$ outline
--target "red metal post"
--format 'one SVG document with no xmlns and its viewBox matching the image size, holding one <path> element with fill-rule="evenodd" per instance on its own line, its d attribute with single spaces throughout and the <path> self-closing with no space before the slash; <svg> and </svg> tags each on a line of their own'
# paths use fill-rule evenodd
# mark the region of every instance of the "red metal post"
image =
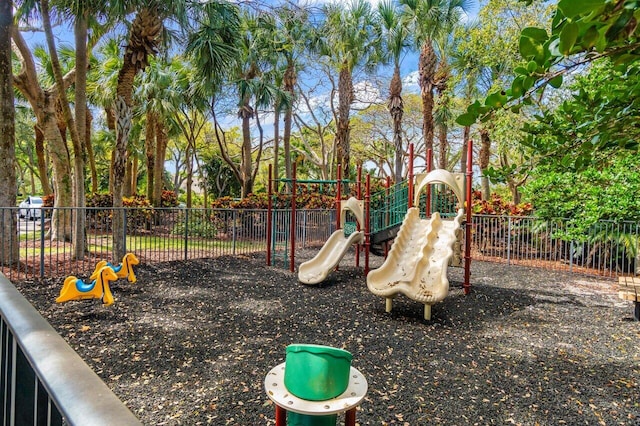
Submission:
<svg viewBox="0 0 640 426">
<path fill-rule="evenodd" d="M 272 164 L 269 164 L 268 173 L 268 199 L 267 222 L 267 228 L 266 233 L 267 239 L 266 262 L 269 267 L 271 264 L 272 224 L 272 217 L 273 213 L 272 208 L 272 198 L 273 194 L 272 185 L 273 185 L 272 178 Z"/>
<path fill-rule="evenodd" d="M 275 426 L 286 426 L 286 422 L 287 412 L 284 408 L 277 405 L 275 405 Z"/>
<path fill-rule="evenodd" d="M 370 242 L 370 176 L 371 175 L 367 174 L 366 179 L 365 207 L 365 272 L 365 278 L 369 272 L 369 264 Z"/>
<path fill-rule="evenodd" d="M 390 191 L 391 181 L 389 176 L 387 176 L 385 185 L 385 193 L 386 197 L 385 197 L 387 205 L 387 206 L 385 214 L 385 227 L 388 227 L 390 222 L 389 201 L 389 195 Z M 385 259 L 386 259 L 388 255 L 389 247 L 388 241 L 384 241 L 384 247 Z M 400 182 L 396 182 L 397 185 Z"/>
<path fill-rule="evenodd" d="M 428 219 L 431 215 L 431 185 L 429 185 L 426 190 L 427 190 L 426 195 L 426 208 L 425 210 L 426 216 Z M 427 169 L 427 173 L 431 171 L 433 166 L 432 163 L 433 156 L 431 147 L 427 151 L 427 163 L 426 165 Z"/>
<path fill-rule="evenodd" d="M 465 260 L 464 281 L 463 286 L 464 294 L 469 294 L 471 289 L 470 277 L 471 255 L 471 242 L 472 220 L 472 172 L 473 150 L 473 144 L 472 140 L 469 140 L 468 145 L 467 160 L 466 183 L 466 213 L 465 236 Z"/>
<path fill-rule="evenodd" d="M 358 165 L 357 174 L 357 199 L 362 201 L 362 185 L 361 181 L 362 177 L 362 167 Z M 355 261 L 356 267 L 359 267 L 360 261 L 360 252 L 362 247 L 360 243 L 356 245 Z M 364 224 L 361 224 L 356 220 L 356 230 L 359 232 Z"/>
<path fill-rule="evenodd" d="M 356 409 L 354 408 L 349 410 L 348 410 L 345 415 L 345 426 L 355 426 L 356 424 Z"/>
<path fill-rule="evenodd" d="M 409 160 L 408 183 L 408 208 L 411 208 L 413 205 L 413 192 L 414 188 L 413 175 L 414 149 L 413 144 L 409 144 Z"/>
<path fill-rule="evenodd" d="M 341 166 L 342 165 L 338 164 L 337 171 L 337 183 L 336 206 L 336 229 L 340 229 L 341 221 L 341 213 L 340 204 L 342 197 L 341 191 L 342 183 L 342 179 Z"/>
<path fill-rule="evenodd" d="M 291 206 L 290 233 L 290 272 L 295 272 L 295 262 L 296 232 L 296 207 L 297 185 L 296 180 L 297 166 L 294 161 L 292 172 L 292 183 Z"/>
</svg>

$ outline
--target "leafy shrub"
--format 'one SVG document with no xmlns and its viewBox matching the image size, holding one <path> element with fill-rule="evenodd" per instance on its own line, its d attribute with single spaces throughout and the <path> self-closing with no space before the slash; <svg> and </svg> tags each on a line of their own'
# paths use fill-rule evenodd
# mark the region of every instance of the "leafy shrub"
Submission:
<svg viewBox="0 0 640 426">
<path fill-rule="evenodd" d="M 216 237 L 217 231 L 213 218 L 209 216 L 209 212 L 202 210 L 194 210 L 189 211 L 188 220 L 186 222 L 186 214 L 182 212 L 179 216 L 177 221 L 172 230 L 172 234 L 179 235 L 185 235 L 185 226 L 187 227 L 188 235 L 191 236 L 205 238 L 212 238 Z"/>
<path fill-rule="evenodd" d="M 481 191 L 472 191 L 472 210 L 474 214 L 485 215 L 491 215 L 526 216 L 533 214 L 533 207 L 531 203 L 524 203 L 516 204 L 504 200 L 500 195 L 493 193 L 489 200 L 483 200 L 481 196 Z"/>
</svg>

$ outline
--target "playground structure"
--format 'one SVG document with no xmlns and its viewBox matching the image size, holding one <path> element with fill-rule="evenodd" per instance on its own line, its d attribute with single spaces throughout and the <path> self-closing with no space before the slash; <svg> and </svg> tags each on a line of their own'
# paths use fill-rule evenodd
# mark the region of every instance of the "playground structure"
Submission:
<svg viewBox="0 0 640 426">
<path fill-rule="evenodd" d="M 102 260 L 97 263 L 93 273 L 91 274 L 90 279 L 95 279 L 98 272 L 102 267 L 106 266 L 112 269 L 117 275 L 118 279 L 123 278 L 127 278 L 130 283 L 135 283 L 137 280 L 133 269 L 133 265 L 139 265 L 139 259 L 132 253 L 128 253 L 123 256 L 122 262 L 118 265 L 113 265 L 112 263 Z"/>
<path fill-rule="evenodd" d="M 387 313 L 391 311 L 393 298 L 398 294 L 403 294 L 411 299 L 424 304 L 424 319 L 431 320 L 431 305 L 440 301 L 447 296 L 449 287 L 447 276 L 447 267 L 453 252 L 453 246 L 457 238 L 456 234 L 464 217 L 462 190 L 457 184 L 453 175 L 446 170 L 436 169 L 425 175 L 418 176 L 419 185 L 415 195 L 414 206 L 409 208 L 389 253 L 383 265 L 367 275 L 367 286 L 373 294 L 385 297 Z M 455 194 L 460 207 L 456 216 L 449 220 L 442 219 L 438 212 L 432 213 L 431 218 L 420 219 L 419 202 L 421 189 L 433 183 L 441 183 L 450 187 Z"/>
<path fill-rule="evenodd" d="M 350 247 L 356 245 L 356 263 L 358 267 L 360 250 L 364 248 L 365 258 L 364 274 L 367 278 L 367 286 L 371 292 L 386 299 L 386 312 L 391 312 L 393 300 L 399 293 L 424 304 L 424 318 L 429 320 L 431 316 L 431 306 L 447 296 L 449 288 L 447 269 L 456 248 L 462 253 L 461 242 L 463 235 L 461 228 L 464 222 L 464 254 L 458 253 L 454 266 L 464 266 L 463 290 L 466 295 L 470 292 L 471 230 L 471 209 L 466 207 L 471 205 L 472 155 L 472 140 L 468 144 L 466 174 L 454 174 L 442 169 L 431 170 L 431 151 L 427 157 L 427 173 L 413 175 L 413 145 L 409 150 L 409 169 L 406 195 L 386 196 L 397 201 L 392 212 L 387 211 L 383 220 L 376 220 L 376 228 L 372 229 L 370 178 L 367 174 L 364 198 L 360 189 L 361 174 L 358 170 L 358 197 L 345 201 L 341 199 L 340 185 L 337 185 L 336 208 L 337 228 L 314 258 L 301 264 L 298 271 L 298 280 L 306 284 L 315 284 L 323 281 L 338 264 Z M 439 211 L 432 211 L 432 185 L 448 189 L 455 197 L 456 209 L 452 217 L 445 218 Z M 383 265 L 376 271 L 369 272 L 369 256 L 373 241 L 382 242 L 386 259 Z M 290 272 L 295 271 L 295 197 L 292 196 L 290 252 Z M 349 211 L 357 218 L 356 232 L 346 234 L 344 216 Z M 271 264 L 271 247 L 272 235 L 267 234 L 267 263 Z M 271 168 L 269 174 L 269 200 L 272 195 Z M 268 219 L 268 230 L 272 229 L 272 216 L 270 212 Z M 389 217 L 398 218 L 401 213 L 404 217 L 400 223 Z M 390 239 L 394 241 L 390 252 L 387 243 Z M 420 199 L 424 200 L 424 210 L 420 209 Z M 293 191 L 295 195 L 295 171 L 294 167 Z M 342 182 L 338 166 L 338 182 Z M 403 202 L 405 207 L 399 207 Z"/>
<path fill-rule="evenodd" d="M 96 278 L 91 283 L 87 283 L 80 279 L 74 276 L 68 276 L 65 280 L 59 296 L 56 300 L 57 304 L 73 300 L 96 299 L 102 299 L 103 305 L 108 306 L 114 303 L 114 299 L 110 289 L 109 283 L 118 279 L 116 274 L 110 266 L 103 266 L 95 274 Z"/>
<path fill-rule="evenodd" d="M 312 259 L 300 265 L 298 271 L 298 280 L 306 284 L 316 284 L 323 281 L 327 276 L 337 265 L 352 245 L 357 244 L 362 244 L 364 241 L 364 232 L 359 229 L 347 235 L 345 229 L 346 212 L 351 211 L 357 219 L 358 228 L 363 227 L 364 223 L 363 201 L 352 197 L 347 200 L 340 200 L 340 226 L 338 230 L 334 231 L 317 255 Z"/>
</svg>

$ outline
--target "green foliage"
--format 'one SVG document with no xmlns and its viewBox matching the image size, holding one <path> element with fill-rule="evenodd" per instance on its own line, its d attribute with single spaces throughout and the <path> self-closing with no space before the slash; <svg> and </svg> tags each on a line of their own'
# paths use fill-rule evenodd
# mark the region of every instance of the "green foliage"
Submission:
<svg viewBox="0 0 640 426">
<path fill-rule="evenodd" d="M 600 74 L 601 78 L 591 91 L 577 92 L 573 101 L 563 104 L 558 114 L 565 117 L 565 122 L 573 121 L 574 132 L 565 131 L 566 136 L 562 137 L 557 131 L 555 135 L 559 151 L 571 154 L 572 147 L 578 149 L 573 160 L 568 156 L 564 161 L 581 168 L 589 165 L 595 152 L 615 145 L 619 148 L 637 149 L 634 135 L 625 137 L 624 132 L 635 127 L 637 98 L 640 93 L 639 67 L 637 63 L 639 58 L 637 20 L 640 16 L 639 2 L 632 0 L 611 1 L 599 0 L 560 0 L 557 5 L 550 33 L 540 27 L 526 27 L 520 33 L 519 52 L 523 59 L 523 65 L 516 68 L 509 88 L 503 90 L 506 100 L 493 93 L 483 101 L 475 101 L 456 121 L 462 125 L 469 125 L 490 116 L 491 112 L 503 107 L 531 102 L 532 95 L 541 93 L 547 87 L 561 87 L 564 76 L 577 70 L 583 70 L 586 65 L 605 57 L 609 58 L 614 69 L 608 74 Z M 548 114 L 541 118 L 542 125 L 554 126 Z"/>
<path fill-rule="evenodd" d="M 188 214 L 188 221 L 186 213 L 180 214 L 171 232 L 176 235 L 185 235 L 185 227 L 189 237 L 215 238 L 217 234 L 217 229 L 214 223 L 215 222 L 207 210 L 197 209 L 191 209 Z"/>
<path fill-rule="evenodd" d="M 524 189 L 525 197 L 536 206 L 535 214 L 544 219 L 560 218 L 568 218 L 574 238 L 584 238 L 591 226 L 602 220 L 618 222 L 625 221 L 640 221 L 640 160 L 635 154 L 626 157 L 617 159 L 608 167 L 601 169 L 594 167 L 589 167 L 579 173 L 554 169 L 550 166 L 541 166 L 536 169 L 534 178 Z"/>
</svg>

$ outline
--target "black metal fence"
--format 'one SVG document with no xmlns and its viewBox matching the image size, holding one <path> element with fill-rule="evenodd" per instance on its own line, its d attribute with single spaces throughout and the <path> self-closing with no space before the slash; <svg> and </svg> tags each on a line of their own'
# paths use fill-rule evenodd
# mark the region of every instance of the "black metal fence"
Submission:
<svg viewBox="0 0 640 426">
<path fill-rule="evenodd" d="M 551 221 L 530 217 L 474 215 L 472 226 L 472 257 L 477 260 L 517 264 L 596 275 L 611 276 L 634 274 L 638 268 L 639 223 L 628 223 L 598 222 L 587 231 L 577 236 L 569 221 L 559 219 Z M 188 209 L 182 208 L 141 209 L 125 208 L 125 228 L 122 236 L 127 251 L 134 252 L 142 262 L 148 263 L 264 252 L 267 248 L 267 210 Z M 120 261 L 111 258 L 113 239 L 111 221 L 113 208 L 61 209 L 55 210 L 44 208 L 41 215 L 32 220 L 18 217 L 18 209 L 12 209 L 18 230 L 18 241 L 1 239 L 0 250 L 18 250 L 20 262 L 8 263 L 5 255 L 0 256 L 0 268 L 12 281 L 32 277 L 62 277 L 70 275 L 88 276 L 99 260 Z M 295 231 L 291 227 L 291 214 L 289 210 L 274 210 L 271 227 L 273 260 L 283 259 L 282 265 L 288 265 L 287 260 L 291 250 L 290 237 L 294 231 L 296 248 L 321 246 L 336 228 L 334 210 L 300 210 L 296 212 Z M 73 243 L 74 237 L 70 225 L 76 214 L 84 214 L 86 219 L 86 251 L 81 258 L 75 260 Z"/>
</svg>

